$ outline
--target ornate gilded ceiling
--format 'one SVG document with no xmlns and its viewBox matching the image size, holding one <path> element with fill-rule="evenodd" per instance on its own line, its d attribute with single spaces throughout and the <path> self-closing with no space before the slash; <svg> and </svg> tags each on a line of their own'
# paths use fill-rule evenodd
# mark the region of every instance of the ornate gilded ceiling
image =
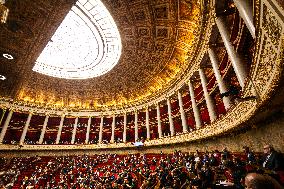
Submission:
<svg viewBox="0 0 284 189">
<path fill-rule="evenodd" d="M 102 1 L 111 13 L 119 29 L 122 41 L 122 54 L 118 64 L 109 72 L 97 78 L 81 80 L 72 80 L 60 79 L 43 75 L 32 71 L 35 61 L 59 25 L 74 3 L 74 0 L 62 0 L 52 1 L 40 0 L 36 1 L 22 0 L 9 0 L 6 4 L 10 11 L 7 24 L 0 25 L 0 52 L 12 54 L 15 58 L 11 61 L 1 57 L 0 74 L 7 76 L 7 80 L 0 83 L 1 90 L 0 95 L 21 101 L 25 101 L 45 106 L 50 104 L 60 107 L 89 109 L 100 109 L 107 106 L 120 108 L 126 105 L 133 105 L 138 103 L 145 102 L 149 99 L 172 87 L 181 72 L 190 66 L 187 60 L 192 54 L 200 29 L 199 25 L 202 21 L 201 4 L 198 0 L 108 0 Z"/>
</svg>

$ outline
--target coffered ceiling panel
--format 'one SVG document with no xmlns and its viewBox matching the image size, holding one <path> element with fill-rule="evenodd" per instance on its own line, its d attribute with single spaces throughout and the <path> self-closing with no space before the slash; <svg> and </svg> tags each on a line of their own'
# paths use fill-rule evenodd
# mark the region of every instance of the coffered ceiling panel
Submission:
<svg viewBox="0 0 284 189">
<path fill-rule="evenodd" d="M 101 76 L 90 79 L 72 80 L 56 78 L 37 73 L 32 70 L 37 58 L 76 0 L 40 0 L 36 1 L 22 0 L 9 0 L 6 4 L 10 11 L 7 23 L 0 25 L 0 54 L 9 53 L 15 58 L 11 60 L 1 57 L 0 74 L 7 76 L 6 80 L 0 83 L 1 90 L 0 95 L 20 101 L 35 103 L 43 106 L 52 105 L 69 108 L 76 107 L 84 109 L 98 109 L 105 106 L 111 107 L 116 106 L 121 107 L 139 102 L 144 102 L 173 84 L 178 74 L 185 68 L 190 66 L 187 60 L 193 50 L 194 44 L 199 31 L 199 24 L 202 20 L 200 0 L 101 0 L 107 8 L 118 26 L 122 41 L 122 54 L 118 63 L 112 70 Z"/>
</svg>

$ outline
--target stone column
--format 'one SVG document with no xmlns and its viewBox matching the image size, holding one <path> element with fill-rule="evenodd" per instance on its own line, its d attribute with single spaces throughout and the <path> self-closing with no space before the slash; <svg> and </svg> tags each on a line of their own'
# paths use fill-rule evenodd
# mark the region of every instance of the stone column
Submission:
<svg viewBox="0 0 284 189">
<path fill-rule="evenodd" d="M 171 110 L 171 103 L 169 98 L 167 98 L 168 113 L 168 115 L 170 127 L 171 136 L 174 136 L 175 134 L 175 132 L 173 120 Z"/>
<path fill-rule="evenodd" d="M 207 80 L 204 72 L 202 68 L 201 69 L 200 67 L 199 72 L 200 77 L 203 90 L 207 106 L 209 114 L 210 120 L 212 123 L 217 117 L 215 110 L 215 107 L 213 101 L 213 100 L 209 94 L 208 90 L 207 89 Z"/>
<path fill-rule="evenodd" d="M 199 110 L 196 102 L 195 99 L 194 89 L 192 84 L 190 80 L 188 84 L 189 86 L 189 90 L 191 99 L 192 107 L 194 113 L 194 117 L 196 125 L 196 129 L 199 129 L 202 125 L 200 114 L 200 111 Z"/>
<path fill-rule="evenodd" d="M 28 116 L 27 120 L 23 129 L 22 136 L 21 134 L 20 142 L 18 143 L 23 144 L 26 136 L 26 134 L 28 130 L 29 124 L 30 126 L 30 121 L 32 117 L 32 112 L 30 112 Z"/>
<path fill-rule="evenodd" d="M 47 123 L 48 123 L 49 115 L 46 115 L 43 126 L 42 130 L 39 140 L 39 142 L 37 143 L 42 144 L 43 142 L 44 136 L 46 131 Z"/>
<path fill-rule="evenodd" d="M 139 111 L 135 110 L 135 124 L 134 122 L 135 130 L 135 142 L 137 142 L 139 138 L 138 133 L 138 112 Z"/>
<path fill-rule="evenodd" d="M 124 117 L 124 124 L 123 137 L 123 141 L 124 143 L 127 142 L 127 136 L 126 138 L 127 134 L 127 115 L 125 112 Z"/>
<path fill-rule="evenodd" d="M 10 110 L 3 126 L 2 131 L 1 129 L 0 140 L 0 144 L 4 143 L 3 142 L 3 140 L 4 138 L 8 127 L 13 114 L 13 110 Z"/>
<path fill-rule="evenodd" d="M 91 123 L 91 118 L 93 117 L 89 117 L 87 125 L 87 131 L 86 135 L 85 144 L 88 144 L 89 142 L 90 129 Z"/>
<path fill-rule="evenodd" d="M 183 107 L 182 95 L 181 94 L 179 90 L 178 92 L 178 98 L 180 111 L 182 123 L 183 131 L 183 133 L 185 133 L 189 130 L 188 129 L 185 113 Z"/>
<path fill-rule="evenodd" d="M 113 115 L 112 127 L 111 140 L 111 141 L 109 142 L 114 143 L 115 135 L 115 115 Z"/>
<path fill-rule="evenodd" d="M 147 106 L 146 111 L 146 127 L 147 135 L 147 139 L 150 139 L 151 138 L 150 134 L 150 130 L 149 117 L 149 109 Z"/>
<path fill-rule="evenodd" d="M 0 127 L 1 125 L 6 112 L 6 109 L 3 109 L 3 112 L 1 116 L 0 123 Z"/>
<path fill-rule="evenodd" d="M 76 117 L 73 130 L 72 135 L 71 144 L 74 144 L 75 143 L 76 133 L 77 128 L 78 124 L 78 117 Z"/>
<path fill-rule="evenodd" d="M 64 119 L 65 115 L 63 114 L 61 117 L 60 123 L 58 131 L 56 140 L 56 144 L 59 144 L 60 139 L 62 131 Z"/>
<path fill-rule="evenodd" d="M 219 69 L 219 65 L 218 61 L 217 56 L 213 49 L 209 48 L 208 51 L 209 56 L 210 58 L 214 73 L 215 77 L 217 81 L 220 92 L 220 93 L 224 93 L 228 91 L 227 87 L 222 77 Z M 230 97 L 223 97 L 222 99 L 226 110 L 228 110 L 230 107 Z"/>
<path fill-rule="evenodd" d="M 101 119 L 99 133 L 99 143 L 103 142 L 102 141 L 103 129 L 103 117 L 102 115 Z"/>
<path fill-rule="evenodd" d="M 157 116 L 158 128 L 158 132 L 159 138 L 162 138 L 163 137 L 162 132 L 161 121 L 160 112 L 160 108 L 158 102 L 156 107 L 157 109 Z"/>
<path fill-rule="evenodd" d="M 223 41 L 229 57 L 241 87 L 244 88 L 245 84 L 245 81 L 247 76 L 247 72 L 246 67 L 242 60 L 240 56 L 235 50 L 231 42 L 230 41 L 230 35 L 226 25 L 223 17 L 217 17 L 216 19 L 216 23 Z"/>
<path fill-rule="evenodd" d="M 256 38 L 255 33 L 255 27 L 253 23 L 253 8 L 252 1 L 248 0 L 233 0 L 238 10 L 241 17 L 244 21 L 251 34 L 254 39 Z"/>
</svg>

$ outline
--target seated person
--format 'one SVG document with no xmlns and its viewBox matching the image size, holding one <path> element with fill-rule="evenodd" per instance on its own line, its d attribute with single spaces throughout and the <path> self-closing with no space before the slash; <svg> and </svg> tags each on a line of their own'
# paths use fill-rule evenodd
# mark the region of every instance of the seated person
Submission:
<svg viewBox="0 0 284 189">
<path fill-rule="evenodd" d="M 265 175 L 254 173 L 249 173 L 245 178 L 245 187 L 249 189 L 283 189 L 283 188 L 276 180 L 271 177 L 267 175 Z"/>
<path fill-rule="evenodd" d="M 276 172 L 274 171 L 284 171 L 283 165 L 284 161 L 282 155 L 276 151 L 274 149 L 271 145 L 265 145 L 263 149 L 264 149 L 264 155 L 263 168 Z"/>
<path fill-rule="evenodd" d="M 284 184 L 284 160 L 281 153 L 279 153 L 276 151 L 274 149 L 271 145 L 265 145 L 263 149 L 264 149 L 264 155 L 263 162 L 262 166 L 265 170 L 267 172 L 277 180 L 283 184 Z"/>
</svg>

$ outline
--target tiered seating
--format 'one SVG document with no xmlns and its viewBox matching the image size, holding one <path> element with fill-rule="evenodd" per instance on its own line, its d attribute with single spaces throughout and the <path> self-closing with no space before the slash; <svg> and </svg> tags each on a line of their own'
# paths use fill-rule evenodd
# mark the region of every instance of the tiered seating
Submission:
<svg viewBox="0 0 284 189">
<path fill-rule="evenodd" d="M 8 184 L 13 185 L 12 189 L 27 188 L 44 188 L 48 187 L 79 188 L 98 188 L 103 187 L 108 188 L 147 188 L 162 187 L 185 188 L 191 186 L 197 186 L 205 188 L 214 186 L 220 181 L 225 179 L 236 186 L 241 186 L 241 180 L 247 172 L 255 169 L 252 165 L 259 165 L 256 161 L 248 163 L 246 155 L 239 153 L 216 152 L 211 153 L 186 153 L 176 152 L 172 154 L 141 154 L 123 155 L 111 154 L 87 156 L 86 155 L 78 156 L 44 157 L 34 157 L 3 159 L 0 180 L 0 188 L 7 187 Z"/>
</svg>

